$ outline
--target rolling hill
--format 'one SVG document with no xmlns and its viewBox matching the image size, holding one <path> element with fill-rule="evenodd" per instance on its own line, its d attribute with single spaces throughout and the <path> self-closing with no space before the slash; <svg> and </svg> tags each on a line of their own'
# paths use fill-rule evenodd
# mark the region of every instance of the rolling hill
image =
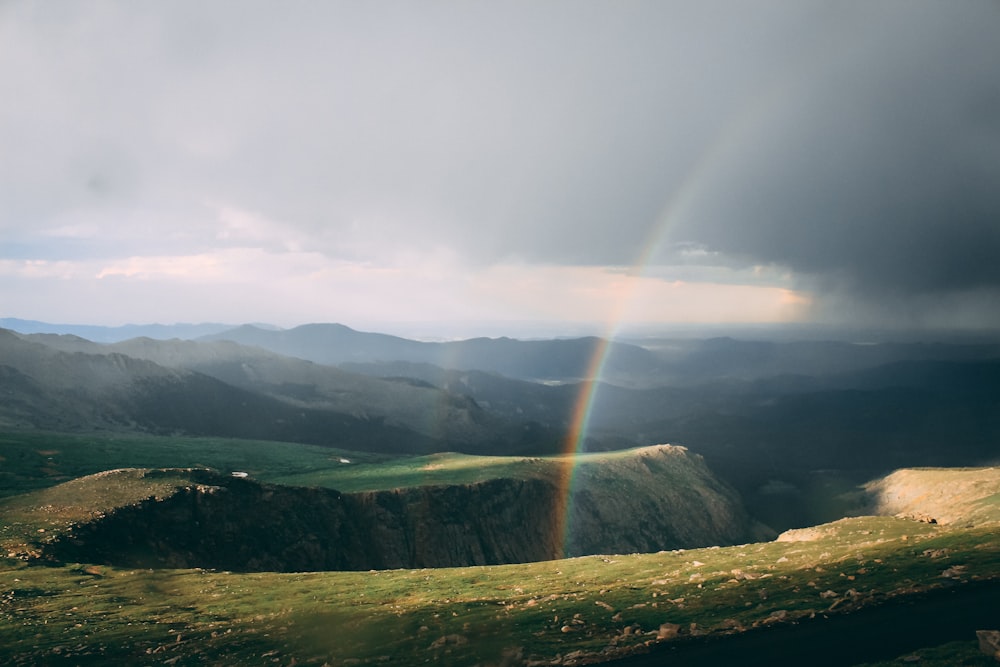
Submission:
<svg viewBox="0 0 1000 667">
<path fill-rule="evenodd" d="M 351 554 L 395 553 L 408 528 L 401 511 L 434 511 L 426 526 L 455 539 L 423 541 L 423 548 L 461 555 L 461 544 L 490 545 L 485 536 L 455 517 L 455 512 L 476 510 L 462 494 L 483 486 L 467 476 L 489 468 L 487 483 L 541 481 L 546 474 L 533 459 L 495 459 L 471 466 L 466 457 L 371 459 L 362 454 L 366 475 L 328 456 L 326 482 L 364 477 L 369 490 L 340 495 L 325 488 L 275 485 L 201 469 L 117 470 L 68 481 L 2 500 L 0 579 L 3 584 L 0 640 L 12 665 L 112 662 L 134 664 L 248 664 L 273 660 L 315 665 L 437 662 L 455 665 L 685 664 L 848 664 L 906 656 L 927 665 L 976 664 L 975 629 L 995 623 L 1000 557 L 996 528 L 1000 481 L 995 470 L 906 470 L 873 482 L 870 496 L 884 512 L 935 513 L 942 491 L 955 514 L 940 523 L 889 516 L 860 516 L 785 534 L 778 541 L 638 554 L 616 553 L 512 565 L 391 570 L 274 572 L 278 564 L 316 565 L 325 540 L 350 545 Z M 698 460 L 682 450 L 666 447 L 588 456 L 588 465 L 628 482 L 638 512 L 645 512 L 646 474 L 673 488 L 678 480 L 662 478 L 647 468 L 650 458 L 679 473 Z M 322 461 L 320 447 L 277 445 L 256 450 L 256 466 L 302 465 L 300 476 Z M 183 439 L 148 443 L 145 455 L 228 457 L 225 449 Z M 137 441 L 135 448 L 101 449 L 109 465 L 146 447 Z M 312 522 L 328 512 L 340 517 L 339 530 L 316 531 Z M 522 522 L 516 513 L 535 504 L 528 495 L 523 505 L 492 516 Z M 434 462 L 442 478 L 422 484 L 419 470 Z M 26 452 L 45 441 L 35 434 L 23 443 Z M 340 503 L 359 503 L 347 514 L 331 512 Z M 403 491 L 432 495 L 396 502 Z M 67 451 L 71 443 L 62 436 L 48 442 Z M 457 503 L 441 507 L 450 487 Z M 228 572 L 204 566 L 234 565 Z M 412 482 L 395 488 L 402 474 Z"/>
<path fill-rule="evenodd" d="M 153 362 L 164 367 L 190 371 L 216 379 L 234 387 L 311 411 L 332 412 L 415 432 L 428 441 L 434 441 L 436 449 L 486 453 L 549 452 L 557 450 L 561 432 L 558 424 L 542 427 L 528 418 L 484 409 L 465 393 L 449 391 L 411 378 L 376 378 L 227 341 L 192 341 L 139 338 L 102 346 L 73 336 L 32 335 L 25 338 L 68 352 L 82 351 L 91 354 L 120 354 Z M 372 444 L 371 450 L 385 450 L 384 444 Z"/>
<path fill-rule="evenodd" d="M 589 407 L 584 451 L 604 451 L 670 441 L 704 456 L 709 466 L 740 491 L 753 514 L 778 531 L 838 517 L 852 505 L 851 487 L 898 467 L 989 464 L 1000 458 L 1000 365 L 989 346 L 802 344 L 762 344 L 718 339 L 655 352 L 666 366 L 685 367 L 685 384 L 650 387 L 637 380 L 628 387 L 600 381 Z M 0 351 L 0 382 L 10 398 L 0 409 L 7 424 L 57 429 L 114 428 L 306 442 L 373 451 L 543 455 L 561 451 L 588 389 L 584 383 L 527 381 L 491 371 L 450 369 L 424 361 L 346 362 L 336 367 L 225 340 L 186 341 L 139 338 L 108 345 L 64 335 L 7 333 Z M 358 332 L 336 325 L 317 325 L 284 332 L 245 327 L 239 331 L 288 345 L 305 340 L 333 355 L 371 357 L 383 354 L 440 355 L 447 348 L 454 359 L 477 360 L 462 349 L 509 350 L 509 356 L 562 349 L 555 359 L 576 359 L 568 367 L 550 362 L 549 371 L 567 370 L 593 352 L 593 341 L 466 341 L 450 347 Z M 805 370 L 844 366 L 840 372 L 743 378 L 760 372 L 790 368 L 818 347 L 817 359 Z M 707 378 L 702 384 L 689 381 L 702 366 Z M 719 377 L 728 366 L 733 377 Z"/>
<path fill-rule="evenodd" d="M 575 463 L 576 481 L 566 498 L 560 482 L 568 464 L 561 458 L 477 461 L 475 456 L 436 460 L 435 465 L 449 481 L 432 483 L 419 477 L 426 463 L 419 458 L 359 466 L 334 463 L 324 485 L 275 485 L 203 469 L 119 469 L 86 476 L 6 500 L 0 508 L 8 520 L 6 551 L 65 561 L 96 562 L 136 567 L 205 567 L 242 571 L 368 570 L 407 567 L 447 567 L 526 562 L 593 553 L 653 551 L 742 542 L 763 534 L 741 507 L 738 497 L 683 448 L 660 446 L 606 455 L 591 455 Z M 327 486 L 338 478 L 362 476 L 373 482 L 385 468 L 411 470 L 410 484 L 343 492 Z M 462 480 L 463 470 L 478 469 L 476 480 Z M 19 530 L 29 538 L 20 546 L 13 543 Z M 34 527 L 45 525 L 39 541 Z"/>
<path fill-rule="evenodd" d="M 560 435 L 528 423 L 508 421 L 486 412 L 468 398 L 410 381 L 379 380 L 228 343 L 202 343 L 137 339 L 106 347 L 72 336 L 20 335 L 0 330 L 0 381 L 12 400 L 0 407 L 0 416 L 8 425 L 56 430 L 89 430 L 97 428 L 282 440 L 381 451 L 429 452 L 451 449 L 472 452 L 556 451 Z"/>
<path fill-rule="evenodd" d="M 420 342 L 383 334 L 356 331 L 341 324 L 308 324 L 288 330 L 267 330 L 248 325 L 204 337 L 199 340 L 229 340 L 242 344 L 260 347 L 287 356 L 297 357 L 324 364 L 406 361 L 413 363 L 427 363 L 449 369 L 489 371 L 514 378 L 536 381 L 575 381 L 588 378 L 593 372 L 593 359 L 604 349 L 605 341 L 595 337 L 547 340 L 520 340 L 508 338 L 479 338 L 450 342 Z M 639 346 L 614 342 L 609 345 L 604 371 L 606 375 L 632 379 L 655 373 L 659 362 L 654 354 Z"/>
</svg>

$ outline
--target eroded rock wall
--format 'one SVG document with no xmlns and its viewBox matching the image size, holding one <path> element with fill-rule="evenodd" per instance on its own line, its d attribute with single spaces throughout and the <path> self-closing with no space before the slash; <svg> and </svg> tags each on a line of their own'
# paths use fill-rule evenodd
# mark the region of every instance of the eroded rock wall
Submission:
<svg viewBox="0 0 1000 667">
<path fill-rule="evenodd" d="M 555 502 L 555 487 L 542 480 L 491 480 L 480 484 L 413 488 L 343 495 L 335 490 L 264 485 L 248 480 L 218 478 L 190 485 L 163 499 L 150 499 L 111 511 L 98 520 L 77 525 L 70 534 L 48 546 L 48 554 L 59 559 L 149 567 L 201 567 L 237 571 L 355 570 L 495 564 L 553 559 L 559 553 L 553 516 L 547 509 Z"/>
<path fill-rule="evenodd" d="M 201 470 L 188 470 L 172 492 L 115 507 L 90 520 L 78 522 L 69 532 L 44 547 L 50 557 L 64 561 L 93 562 L 146 567 L 201 567 L 237 571 L 287 571 L 354 570 L 485 565 L 546 560 L 566 556 L 644 552 L 742 543 L 761 538 L 735 492 L 712 475 L 702 459 L 681 447 L 654 446 L 546 476 L 523 479 L 493 479 L 479 483 L 417 487 L 347 494 L 329 489 L 271 485 Z M 134 471 L 151 479 L 164 471 Z M 94 476 L 93 483 L 111 484 L 113 480 Z"/>
</svg>

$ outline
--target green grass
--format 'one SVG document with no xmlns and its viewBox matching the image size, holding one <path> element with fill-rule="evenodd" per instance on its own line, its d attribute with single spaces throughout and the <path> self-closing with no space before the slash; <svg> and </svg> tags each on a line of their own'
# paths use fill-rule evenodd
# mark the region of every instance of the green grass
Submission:
<svg viewBox="0 0 1000 667">
<path fill-rule="evenodd" d="M 440 453 L 423 456 L 399 457 L 378 461 L 365 462 L 352 455 L 344 456 L 351 463 L 345 464 L 335 460 L 308 471 L 294 474 L 269 476 L 268 480 L 276 483 L 298 486 L 316 486 L 332 488 L 345 492 L 371 491 L 429 485 L 470 484 L 498 478 L 522 479 L 546 477 L 558 472 L 558 464 L 553 458 L 476 456 L 454 453 Z"/>
<path fill-rule="evenodd" d="M 594 556 L 524 565 L 353 573 L 239 574 L 198 570 L 133 570 L 70 564 L 58 567 L 32 566 L 8 559 L 0 568 L 0 641 L 16 664 L 34 664 L 72 655 L 66 662 L 99 661 L 158 664 L 177 656 L 177 664 L 265 664 L 273 656 L 283 664 L 349 664 L 351 660 L 378 662 L 383 655 L 406 664 L 445 659 L 452 665 L 500 660 L 504 652 L 519 649 L 526 655 L 542 658 L 579 650 L 611 656 L 655 639 L 655 630 L 666 621 L 710 633 L 767 623 L 778 615 L 790 620 L 814 614 L 849 610 L 903 593 L 941 586 L 943 573 L 952 567 L 959 581 L 1000 577 L 1000 538 L 990 529 L 950 530 L 918 522 L 884 517 L 865 517 L 836 522 L 815 541 L 777 542 L 627 556 Z M 440 640 L 454 635 L 465 639 L 447 645 Z"/>
<path fill-rule="evenodd" d="M 416 456 L 365 453 L 303 444 L 218 438 L 199 438 L 106 434 L 87 435 L 31 432 L 0 432 L 0 498 L 49 487 L 78 477 L 117 468 L 169 468 L 182 467 L 209 468 L 222 472 L 243 471 L 262 481 L 297 486 L 321 486 L 349 493 L 428 485 L 470 484 L 498 478 L 522 479 L 551 478 L 562 473 L 565 466 L 565 457 L 523 457 L 479 456 L 451 453 Z M 609 463 L 631 461 L 636 450 L 581 454 L 577 458 L 577 475 L 583 480 L 600 476 Z"/>
<path fill-rule="evenodd" d="M 798 540 L 631 555 L 593 556 L 521 565 L 394 571 L 238 574 L 205 570 L 142 570 L 72 562 L 53 566 L 0 555 L 0 646 L 6 664 L 289 665 L 322 665 L 438 663 L 458 665 L 502 665 L 506 654 L 547 661 L 579 651 L 610 658 L 645 648 L 663 622 L 678 624 L 685 633 L 723 633 L 811 616 L 846 612 L 903 595 L 959 582 L 1000 579 L 1000 537 L 995 526 L 936 525 L 891 517 L 856 517 L 801 532 Z M 0 505 L 6 546 L 44 530 L 54 533 L 89 514 L 192 483 L 182 471 L 166 471 L 146 478 L 134 470 L 114 473 L 112 495 L 88 498 L 85 485 L 55 483 L 110 468 L 196 466 L 251 472 L 257 479 L 328 485 L 349 490 L 424 484 L 474 482 L 482 477 L 536 475 L 557 464 L 553 459 L 471 457 L 447 454 L 425 457 L 379 457 L 306 446 L 210 439 L 4 434 L 0 440 L 6 499 Z M 922 664 L 976 664 L 966 641 L 921 652 Z M 593 455 L 588 461 L 630 465 L 627 453 Z M 602 466 L 580 466 L 579 475 L 602 475 Z"/>
<path fill-rule="evenodd" d="M 267 475 L 267 480 L 276 483 L 300 486 L 321 486 L 347 492 L 371 491 L 418 486 L 472 484 L 498 478 L 515 479 L 555 478 L 565 473 L 567 456 L 524 457 L 468 455 L 456 453 L 439 453 L 423 456 L 402 456 L 363 460 L 346 453 L 349 464 L 344 464 L 333 458 L 309 471 L 291 474 Z M 639 448 L 608 452 L 590 453 L 577 455 L 574 460 L 575 475 L 581 483 L 593 481 L 635 461 Z M 674 475 L 682 477 L 689 469 L 679 457 L 673 461 L 678 467 Z M 658 472 L 669 472 L 662 465 Z"/>
<path fill-rule="evenodd" d="M 246 471 L 265 481 L 282 476 L 296 475 L 341 465 L 338 461 L 343 457 L 359 463 L 386 461 L 390 456 L 360 453 L 303 444 L 218 438 L 197 438 L 98 433 L 91 435 L 32 432 L 0 432 L 0 498 L 48 487 L 82 476 L 117 468 L 205 467 L 225 472 Z"/>
</svg>

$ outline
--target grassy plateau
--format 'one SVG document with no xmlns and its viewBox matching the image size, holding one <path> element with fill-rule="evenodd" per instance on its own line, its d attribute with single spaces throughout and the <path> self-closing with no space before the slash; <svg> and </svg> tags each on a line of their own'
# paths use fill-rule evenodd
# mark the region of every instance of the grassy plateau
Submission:
<svg viewBox="0 0 1000 667">
<path fill-rule="evenodd" d="M 824 617 L 836 618 L 928 592 L 973 588 L 1000 581 L 1000 481 L 996 469 L 978 470 L 966 500 L 976 511 L 936 523 L 892 516 L 860 516 L 786 534 L 772 542 L 644 554 L 602 555 L 516 565 L 370 572 L 236 573 L 199 569 L 129 569 L 91 563 L 52 563 L 34 559 L 32 550 L 78 521 L 187 483 L 182 470 L 151 478 L 121 471 L 117 494 L 91 498 L 81 477 L 112 469 L 210 467 L 224 472 L 245 471 L 262 480 L 285 484 L 330 486 L 346 492 L 422 484 L 463 483 L 494 477 L 531 475 L 540 468 L 534 459 L 458 456 L 390 457 L 287 444 L 210 439 L 85 436 L 10 432 L 0 435 L 0 651 L 3 664 L 309 665 L 426 664 L 475 665 L 573 665 L 661 657 L 667 665 L 671 646 L 735 635 L 766 632 Z M 974 634 L 959 642 L 926 640 L 927 648 L 900 657 L 925 665 L 996 664 L 977 651 Z"/>
</svg>

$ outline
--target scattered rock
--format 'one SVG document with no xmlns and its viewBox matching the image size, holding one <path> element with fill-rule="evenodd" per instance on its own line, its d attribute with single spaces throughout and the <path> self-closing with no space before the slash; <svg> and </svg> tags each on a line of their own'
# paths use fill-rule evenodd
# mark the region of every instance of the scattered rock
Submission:
<svg viewBox="0 0 1000 667">
<path fill-rule="evenodd" d="M 726 619 L 721 622 L 720 627 L 726 630 L 734 630 L 740 632 L 744 631 L 746 629 L 741 622 L 735 619 L 729 618 L 731 619 Z"/>
<path fill-rule="evenodd" d="M 944 578 L 959 579 L 963 577 L 968 567 L 964 565 L 955 565 L 948 568 L 942 572 L 940 576 Z"/>
<path fill-rule="evenodd" d="M 582 650 L 577 650 L 568 653 L 562 657 L 561 665 L 571 665 L 584 664 L 582 661 L 591 655 Z"/>
<path fill-rule="evenodd" d="M 672 639 L 678 636 L 682 627 L 678 624 L 667 622 L 660 625 L 657 634 L 657 639 L 664 640 Z"/>
<path fill-rule="evenodd" d="M 767 624 L 772 623 L 782 622 L 787 620 L 789 615 L 787 610 L 782 609 L 773 611 L 763 622 Z"/>
</svg>

